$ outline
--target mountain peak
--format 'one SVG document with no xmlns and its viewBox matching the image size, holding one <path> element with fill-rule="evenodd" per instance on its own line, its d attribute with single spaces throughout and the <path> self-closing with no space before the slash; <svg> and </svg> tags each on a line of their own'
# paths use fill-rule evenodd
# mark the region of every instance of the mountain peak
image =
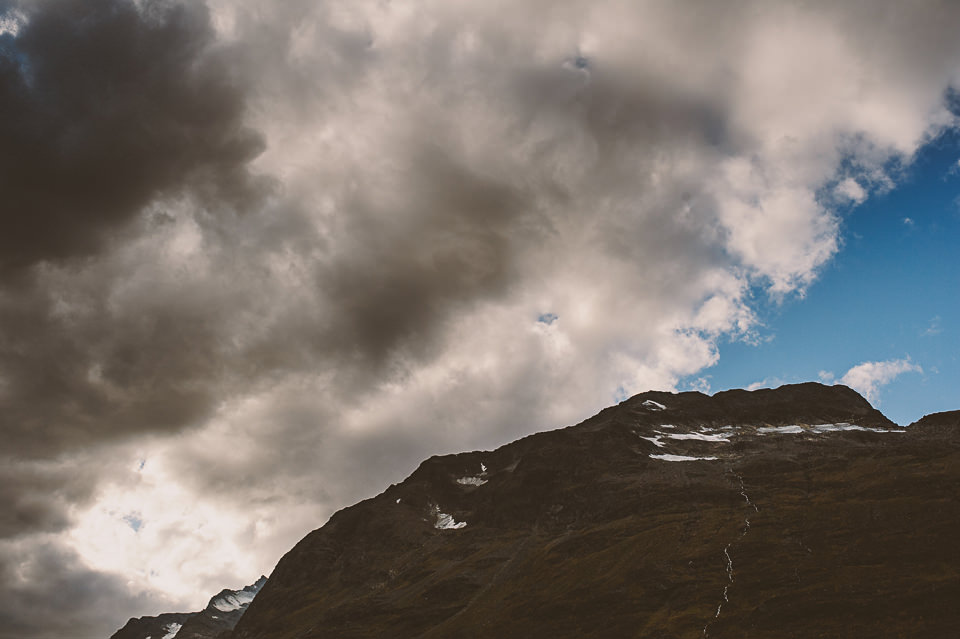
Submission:
<svg viewBox="0 0 960 639">
<path fill-rule="evenodd" d="M 113 635 L 110 639 L 214 639 L 233 628 L 261 589 L 268 580 L 262 575 L 255 583 L 238 590 L 225 589 L 210 599 L 208 604 L 204 610 L 191 613 L 166 613 L 153 617 L 131 618 L 127 624 Z"/>
<path fill-rule="evenodd" d="M 337 513 L 283 556 L 257 600 L 235 629 L 231 639 L 267 639 L 390 636 L 394 637 L 525 636 L 532 637 L 687 636 L 843 636 L 853 626 L 874 637 L 951 635 L 956 565 L 944 562 L 960 520 L 960 506 L 951 491 L 960 479 L 960 450 L 923 437 L 924 429 L 957 423 L 960 412 L 932 417 L 906 430 L 891 422 L 851 388 L 813 383 L 750 391 L 734 390 L 715 394 L 652 392 L 639 394 L 576 425 L 531 435 L 496 449 L 430 457 L 403 482 Z"/>
<path fill-rule="evenodd" d="M 261 576 L 255 583 L 244 587 L 238 590 L 225 589 L 210 599 L 207 609 L 213 609 L 221 612 L 230 612 L 238 610 L 245 610 L 248 605 L 252 602 L 256 595 L 267 581 L 266 576 Z"/>
<path fill-rule="evenodd" d="M 828 385 L 812 382 L 784 385 L 774 389 L 741 390 L 737 389 L 718 392 L 711 396 L 698 392 L 673 393 L 654 391 L 639 394 L 621 403 L 636 408 L 644 408 L 644 404 L 650 402 L 663 406 L 673 414 L 685 415 L 695 419 L 745 420 L 767 422 L 771 424 L 798 421 L 814 422 L 847 421 L 852 420 L 856 423 L 867 423 L 880 427 L 888 427 L 896 425 L 871 406 L 869 402 L 851 388 L 841 385 Z"/>
</svg>

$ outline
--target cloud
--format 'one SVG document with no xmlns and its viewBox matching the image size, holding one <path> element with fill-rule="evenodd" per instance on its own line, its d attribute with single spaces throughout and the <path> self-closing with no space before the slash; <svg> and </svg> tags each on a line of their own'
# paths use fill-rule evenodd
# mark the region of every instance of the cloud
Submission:
<svg viewBox="0 0 960 639">
<path fill-rule="evenodd" d="M 866 200 L 867 193 L 863 187 L 853 178 L 846 178 L 836 186 L 834 190 L 838 197 L 845 199 L 854 204 L 859 204 Z"/>
<path fill-rule="evenodd" d="M 745 389 L 750 391 L 767 388 L 776 388 L 785 384 L 790 383 L 783 379 L 778 377 L 770 377 L 750 384 L 745 387 Z"/>
<path fill-rule="evenodd" d="M 841 247 L 836 187 L 854 196 L 888 188 L 919 147 L 954 123 L 942 100 L 960 62 L 953 5 L 929 12 L 891 2 L 881 10 L 852 3 L 735 3 L 689 10 L 666 2 L 471 3 L 287 2 L 267 10 L 241 0 L 207 2 L 47 1 L 1 5 L 0 86 L 9 111 L 0 128 L 7 233 L 0 242 L 0 413 L 4 414 L 0 532 L 24 557 L 61 555 L 71 575 L 100 574 L 105 594 L 56 609 L 80 631 L 107 635 L 131 615 L 168 610 L 172 601 L 197 608 L 220 586 L 249 582 L 333 511 L 399 480 L 430 454 L 495 446 L 530 432 L 576 422 L 625 393 L 672 388 L 716 362 L 720 339 L 757 339 L 753 300 L 801 295 Z M 15 588 L 40 595 L 57 582 L 33 578 Z"/>
<path fill-rule="evenodd" d="M 942 320 L 940 316 L 936 314 L 930 321 L 927 327 L 921 332 L 921 336 L 930 337 L 940 334 L 943 330 L 942 325 Z"/>
<path fill-rule="evenodd" d="M 0 636 L 6 639 L 46 639 L 50 637 L 96 636 L 90 632 L 99 632 L 104 637 L 117 629 L 104 624 L 103 614 L 119 607 L 125 610 L 135 611 L 151 604 L 148 597 L 130 593 L 123 577 L 89 569 L 70 548 L 54 539 L 46 538 L 35 541 L 0 542 L 0 577 L 4 582 L 3 595 L 0 599 L 0 617 L 3 621 Z M 182 603 L 171 599 L 159 599 L 165 604 L 175 606 Z"/>
<path fill-rule="evenodd" d="M 706 394 L 711 394 L 711 388 L 710 377 L 712 376 L 707 375 L 688 381 L 685 390 L 697 391 Z"/>
<path fill-rule="evenodd" d="M 188 186 L 211 190 L 221 202 L 250 196 L 245 165 L 262 150 L 262 142 L 244 123 L 244 97 L 220 57 L 204 6 L 148 0 L 140 6 L 121 0 L 44 0 L 5 5 L 5 22 L 16 19 L 17 30 L 8 29 L 0 49 L 0 97 L 5 107 L 0 127 L 0 188 L 3 192 L 0 274 L 9 275 L 41 261 L 81 257 L 95 253 L 111 232 L 129 221 L 160 192 L 176 192 Z"/>
<path fill-rule="evenodd" d="M 860 393 L 873 404 L 879 403 L 879 391 L 881 387 L 892 382 L 895 378 L 904 373 L 913 372 L 923 373 L 922 367 L 908 359 L 891 360 L 879 362 L 864 362 L 853 367 L 839 379 L 839 383 L 849 386 Z"/>
<path fill-rule="evenodd" d="M 36 461 L 6 460 L 0 469 L 0 539 L 15 538 L 24 534 L 61 532 L 70 526 L 69 512 L 73 508 L 88 503 L 94 495 L 99 475 L 104 468 L 89 464 L 90 459 L 82 455 L 75 455 L 68 459 Z"/>
</svg>

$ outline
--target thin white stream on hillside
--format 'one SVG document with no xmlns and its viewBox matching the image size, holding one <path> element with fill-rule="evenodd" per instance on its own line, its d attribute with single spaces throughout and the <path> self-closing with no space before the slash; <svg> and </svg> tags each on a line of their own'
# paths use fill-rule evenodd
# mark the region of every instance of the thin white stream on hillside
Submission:
<svg viewBox="0 0 960 639">
<path fill-rule="evenodd" d="M 744 482 L 742 476 L 732 470 L 728 471 L 738 479 L 740 487 L 740 494 L 744 499 L 748 509 L 743 521 L 743 526 L 738 537 L 726 545 L 723 552 L 725 557 L 727 577 L 728 580 L 724 587 L 721 600 L 718 603 L 714 617 L 707 622 L 703 629 L 702 635 L 704 639 L 708 638 L 708 629 L 711 624 L 719 618 L 724 604 L 729 602 L 729 589 L 735 580 L 733 559 L 730 553 L 731 546 L 748 534 L 750 527 L 750 517 L 752 513 L 758 513 L 759 509 L 747 494 Z"/>
</svg>

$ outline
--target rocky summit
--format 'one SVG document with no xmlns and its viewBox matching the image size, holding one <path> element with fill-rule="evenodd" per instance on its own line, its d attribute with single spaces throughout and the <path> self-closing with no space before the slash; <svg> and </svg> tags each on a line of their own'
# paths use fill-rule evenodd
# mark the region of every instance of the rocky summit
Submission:
<svg viewBox="0 0 960 639">
<path fill-rule="evenodd" d="M 952 637 L 960 621 L 960 412 L 931 415 L 904 429 L 894 424 L 848 387 L 801 384 L 770 390 L 638 395 L 573 427 L 532 435 L 497 449 L 428 458 L 403 482 L 340 512 L 297 544 L 279 563 L 269 581 L 230 634 L 230 639 L 550 637 L 738 638 Z"/>
</svg>

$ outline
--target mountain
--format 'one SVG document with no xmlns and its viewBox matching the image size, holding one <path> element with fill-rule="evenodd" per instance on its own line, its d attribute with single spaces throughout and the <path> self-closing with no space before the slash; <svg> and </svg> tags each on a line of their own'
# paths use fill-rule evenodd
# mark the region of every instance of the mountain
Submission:
<svg viewBox="0 0 960 639">
<path fill-rule="evenodd" d="M 188 619 L 198 613 L 164 613 L 157 616 L 146 616 L 138 618 L 131 618 L 122 628 L 112 635 L 110 639 L 173 639 Z"/>
<path fill-rule="evenodd" d="M 238 590 L 225 589 L 210 599 L 207 605 L 202 611 L 190 613 L 166 613 L 153 617 L 131 618 L 125 626 L 112 635 L 111 639 L 213 639 L 230 630 L 234 627 L 267 581 L 266 576 L 261 576 L 255 583 Z"/>
<path fill-rule="evenodd" d="M 684 638 L 955 637 L 960 611 L 960 412 L 928 416 L 908 428 L 897 427 L 849 387 L 800 383 L 771 390 L 638 395 L 575 426 L 530 436 L 494 450 L 431 457 L 398 486 L 334 514 L 325 525 L 309 534 L 281 559 L 266 586 L 234 629 L 230 639 L 549 637 L 611 637 Z"/>
</svg>

